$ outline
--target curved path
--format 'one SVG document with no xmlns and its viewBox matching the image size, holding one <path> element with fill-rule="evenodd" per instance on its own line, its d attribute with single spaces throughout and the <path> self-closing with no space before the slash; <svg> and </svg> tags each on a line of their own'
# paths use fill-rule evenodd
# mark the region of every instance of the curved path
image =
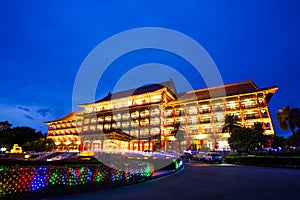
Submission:
<svg viewBox="0 0 300 200">
<path fill-rule="evenodd" d="M 112 199 L 128 200 L 141 199 L 150 199 L 152 200 L 161 199 L 165 200 L 170 199 L 251 199 L 300 199 L 300 169 L 294 169 L 268 168 L 257 167 L 241 166 L 223 164 L 209 164 L 193 161 L 185 165 L 185 169 L 180 172 L 139 184 L 105 191 L 100 191 L 77 195 L 60 198 L 61 200 L 94 199 L 103 199 L 107 200 Z"/>
</svg>

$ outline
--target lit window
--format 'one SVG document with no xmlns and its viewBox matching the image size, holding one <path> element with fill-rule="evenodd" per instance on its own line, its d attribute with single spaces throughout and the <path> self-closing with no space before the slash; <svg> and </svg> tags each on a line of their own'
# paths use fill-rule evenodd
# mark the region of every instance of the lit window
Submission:
<svg viewBox="0 0 300 200">
<path fill-rule="evenodd" d="M 150 111 L 151 116 L 155 116 L 160 114 L 160 110 L 157 108 Z"/>
<path fill-rule="evenodd" d="M 148 136 L 149 132 L 149 129 L 142 129 L 140 132 L 140 136 Z"/>
<path fill-rule="evenodd" d="M 86 110 L 86 112 L 93 112 L 93 107 L 87 107 Z"/>
<path fill-rule="evenodd" d="M 150 133 L 150 134 L 155 135 L 160 133 L 160 129 L 158 128 L 151 128 Z"/>
<path fill-rule="evenodd" d="M 98 126 L 97 124 L 97 130 L 98 130 L 102 131 L 103 130 L 103 126 L 99 124 Z"/>
<path fill-rule="evenodd" d="M 111 121 L 111 116 L 105 116 L 105 121 L 107 122 Z"/>
<path fill-rule="evenodd" d="M 187 110 L 189 115 L 192 115 L 197 114 L 197 108 L 195 107 L 189 107 L 188 110 Z"/>
<path fill-rule="evenodd" d="M 126 114 L 123 114 L 122 118 L 125 119 L 129 119 L 130 115 L 129 113 L 124 113 Z"/>
<path fill-rule="evenodd" d="M 158 118 L 153 118 L 155 119 L 151 119 L 151 125 L 159 125 L 160 123 L 160 119 Z"/>
<path fill-rule="evenodd" d="M 129 122 L 123 122 L 122 125 L 123 128 L 128 128 L 129 126 Z"/>
<path fill-rule="evenodd" d="M 109 130 L 110 128 L 110 124 L 105 124 L 104 127 L 105 130 Z"/>
<path fill-rule="evenodd" d="M 102 117 L 98 117 L 98 122 L 103 122 L 104 120 L 104 118 Z"/>
<path fill-rule="evenodd" d="M 139 133 L 139 131 L 135 129 L 134 129 L 130 131 L 130 135 L 136 137 L 138 137 Z"/>
</svg>

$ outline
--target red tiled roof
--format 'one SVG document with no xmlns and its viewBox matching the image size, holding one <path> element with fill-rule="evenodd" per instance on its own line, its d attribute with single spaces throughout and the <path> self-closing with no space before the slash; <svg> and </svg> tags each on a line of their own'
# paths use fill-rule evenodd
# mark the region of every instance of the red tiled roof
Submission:
<svg viewBox="0 0 300 200">
<path fill-rule="evenodd" d="M 107 101 L 114 99 L 122 98 L 130 96 L 142 94 L 159 90 L 166 87 L 173 95 L 177 92 L 176 91 L 173 80 L 171 78 L 169 81 L 163 82 L 161 83 L 148 85 L 137 88 L 113 93 L 114 94 L 109 93 L 108 95 L 101 99 L 93 103 L 95 103 Z M 91 103 L 85 103 L 83 104 L 78 104 L 81 105 L 87 105 Z"/>
<path fill-rule="evenodd" d="M 254 82 L 250 79 L 248 79 L 248 81 L 238 83 L 223 85 L 225 86 L 218 86 L 210 88 L 207 88 L 196 90 L 191 91 L 184 93 L 179 94 L 179 100 L 184 101 L 188 101 L 197 98 L 197 100 L 202 100 L 221 97 L 226 96 L 232 96 L 242 94 L 250 93 L 267 90 L 268 89 L 277 89 L 277 86 L 270 87 L 266 88 L 260 88 L 256 86 Z"/>
</svg>

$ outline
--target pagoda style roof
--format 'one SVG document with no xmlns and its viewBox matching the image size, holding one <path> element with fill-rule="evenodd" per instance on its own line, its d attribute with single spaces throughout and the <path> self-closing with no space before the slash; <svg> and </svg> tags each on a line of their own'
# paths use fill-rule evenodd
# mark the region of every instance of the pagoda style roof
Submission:
<svg viewBox="0 0 300 200">
<path fill-rule="evenodd" d="M 263 88 L 259 88 L 250 78 L 246 81 L 232 84 L 226 84 L 222 86 L 218 86 L 214 87 L 195 90 L 190 91 L 183 93 L 181 93 L 177 96 L 179 97 L 179 101 L 184 101 L 182 102 L 193 100 L 204 100 L 208 99 L 224 97 L 224 95 L 227 96 L 232 96 L 246 94 L 269 90 L 270 92 L 268 97 L 267 95 L 267 101 L 269 101 L 271 97 L 278 88 L 277 86 Z"/>
<path fill-rule="evenodd" d="M 83 110 L 79 110 L 81 111 L 71 112 L 68 114 L 62 117 L 55 120 L 44 122 L 44 124 L 55 123 L 53 122 L 67 121 L 71 121 L 75 119 L 73 118 L 77 115 L 81 115 L 79 114 L 83 113 Z"/>
<path fill-rule="evenodd" d="M 176 89 L 174 85 L 174 83 L 172 79 L 171 79 L 168 81 L 155 84 L 147 85 L 138 88 L 126 90 L 118 92 L 112 93 L 109 92 L 108 95 L 101 99 L 92 103 L 89 103 L 79 104 L 79 106 L 82 105 L 87 105 L 95 103 L 103 102 L 126 97 L 143 94 L 146 93 L 157 91 L 163 88 L 167 88 L 170 93 L 174 96 L 176 93 Z"/>
<path fill-rule="evenodd" d="M 124 141 L 129 141 L 133 139 L 135 139 L 135 137 L 128 134 L 120 130 L 111 130 L 113 131 L 105 132 L 104 135 L 107 139 L 117 140 Z"/>
</svg>

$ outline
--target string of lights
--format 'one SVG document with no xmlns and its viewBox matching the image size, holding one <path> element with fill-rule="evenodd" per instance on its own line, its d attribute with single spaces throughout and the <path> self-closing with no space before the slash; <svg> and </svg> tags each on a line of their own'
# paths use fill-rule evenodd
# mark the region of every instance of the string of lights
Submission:
<svg viewBox="0 0 300 200">
<path fill-rule="evenodd" d="M 78 187 L 90 183 L 96 183 L 106 185 L 112 185 L 118 183 L 122 183 L 124 184 L 129 183 L 149 177 L 153 174 L 154 168 L 151 164 L 141 161 L 132 161 L 124 164 L 120 167 L 113 164 L 109 166 L 102 164 L 82 166 L 50 166 L 28 167 L 10 167 L 4 166 L 0 167 L 0 197 L 3 197 L 7 195 L 15 195 L 27 193 L 33 193 L 37 191 L 50 189 L 57 186 L 62 185 L 66 186 L 66 188 Z"/>
</svg>

